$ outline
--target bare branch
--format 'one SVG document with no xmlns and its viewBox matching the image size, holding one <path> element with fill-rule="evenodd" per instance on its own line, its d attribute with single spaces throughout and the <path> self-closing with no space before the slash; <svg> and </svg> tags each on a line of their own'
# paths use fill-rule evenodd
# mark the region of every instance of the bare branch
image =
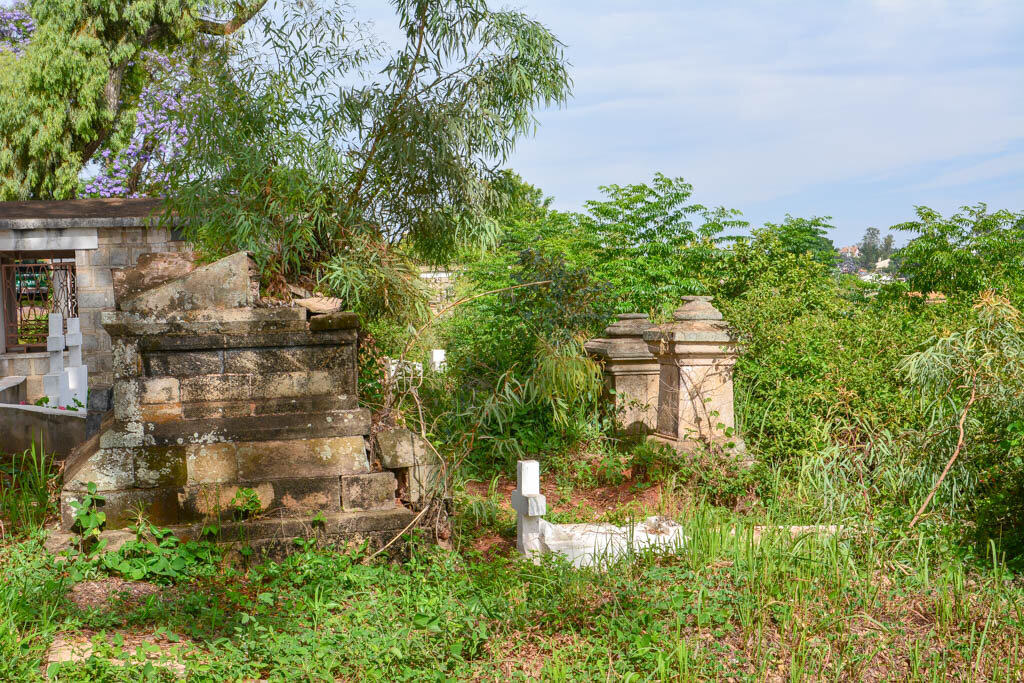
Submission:
<svg viewBox="0 0 1024 683">
<path fill-rule="evenodd" d="M 236 31 L 255 16 L 262 8 L 268 0 L 255 0 L 248 5 L 239 4 L 236 8 L 236 15 L 228 21 L 222 22 L 203 19 L 198 20 L 198 31 L 205 34 L 225 36 L 230 35 Z"/>
</svg>

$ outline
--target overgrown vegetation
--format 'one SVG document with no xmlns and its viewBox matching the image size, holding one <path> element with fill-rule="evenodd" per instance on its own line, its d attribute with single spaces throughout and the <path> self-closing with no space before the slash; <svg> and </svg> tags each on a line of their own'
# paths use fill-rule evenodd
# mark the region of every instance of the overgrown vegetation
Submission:
<svg viewBox="0 0 1024 683">
<path fill-rule="evenodd" d="M 305 542 L 283 563 L 265 562 L 248 551 L 237 564 L 206 539 L 185 542 L 139 518 L 134 539 L 111 551 L 101 540 L 104 495 L 92 486 L 73 508 L 76 544 L 59 560 L 42 551 L 43 526 L 53 523 L 59 474 L 39 447 L 0 465 L 0 680 L 34 680 L 43 675 L 46 648 L 66 640 L 93 641 L 93 657 L 48 668 L 54 681 L 173 679 L 165 658 L 194 680 L 302 679 L 799 680 L 1020 680 L 1023 669 L 1024 584 L 1024 429 L 1024 214 L 968 206 L 950 217 L 919 206 L 918 220 L 891 227 L 911 238 L 902 249 L 870 227 L 861 245 L 861 267 L 888 256 L 896 281 L 881 283 L 838 274 L 827 217 L 795 217 L 753 228 L 734 210 L 697 204 L 690 183 L 658 174 L 649 184 L 608 185 L 579 212 L 555 211 L 541 190 L 496 167 L 532 125 L 535 107 L 563 102 L 570 88 L 562 46 L 548 30 L 519 11 L 493 11 L 477 0 L 397 1 L 401 44 L 383 48 L 338 4 L 302 3 L 252 21 L 262 3 L 131 2 L 127 22 L 118 3 L 27 3 L 0 33 L 0 92 L 0 109 L 0 196 L 71 196 L 81 167 L 98 149 L 124 147 L 146 72 L 143 48 L 177 49 L 185 64 L 168 76 L 180 96 L 161 115 L 190 133 L 158 168 L 173 207 L 208 255 L 249 248 L 263 269 L 265 291 L 281 297 L 296 285 L 342 297 L 365 321 L 360 354 L 360 392 L 379 424 L 401 422 L 425 434 L 448 462 L 456 515 L 452 551 L 419 544 L 390 564 L 361 547 L 326 553 Z M 756 464 L 745 469 L 711 451 L 687 453 L 620 438 L 598 365 L 582 347 L 618 313 L 645 313 L 660 323 L 690 294 L 712 295 L 741 344 L 735 375 L 737 425 Z M 650 514 L 672 515 L 686 526 L 687 545 L 668 556 L 631 556 L 605 572 L 520 561 L 509 551 L 515 523 L 505 501 L 515 460 L 540 458 L 555 521 L 626 521 Z M 218 27 L 193 16 L 201 9 L 233 11 L 260 31 L 203 46 L 195 37 Z M 456 298 L 432 318 L 420 267 L 453 264 Z M 83 61 L 62 89 L 76 95 L 54 109 L 43 64 L 64 64 L 77 49 Z M 256 492 L 241 488 L 231 505 L 239 519 L 259 513 Z M 447 368 L 420 373 L 428 349 L 447 348 Z M 102 600 L 83 600 L 83 586 L 100 591 Z"/>
</svg>

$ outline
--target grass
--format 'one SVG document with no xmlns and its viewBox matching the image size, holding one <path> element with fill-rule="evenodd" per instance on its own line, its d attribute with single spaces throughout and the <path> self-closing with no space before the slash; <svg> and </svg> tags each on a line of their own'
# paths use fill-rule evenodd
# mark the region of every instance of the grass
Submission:
<svg viewBox="0 0 1024 683">
<path fill-rule="evenodd" d="M 31 510 L 17 537 L 8 536 L 0 547 L 0 680 L 42 680 L 47 650 L 56 641 L 94 642 L 92 658 L 54 666 L 48 673 L 56 681 L 175 680 L 159 659 L 174 660 L 189 680 L 570 680 L 574 681 L 801 680 L 1020 680 L 1024 672 L 1024 582 L 1007 571 L 997 556 L 966 561 L 939 526 L 926 524 L 910 534 L 869 521 L 845 473 L 824 452 L 799 470 L 794 480 L 777 479 L 788 495 L 745 515 L 699 502 L 668 485 L 658 506 L 677 513 L 689 540 L 684 550 L 668 555 L 640 554 L 602 571 L 573 569 L 549 557 L 539 566 L 507 556 L 485 557 L 472 549 L 474 535 L 515 533 L 493 479 L 485 497 L 463 502 L 459 551 L 446 551 L 419 543 L 404 562 L 366 561 L 364 554 L 301 550 L 282 563 L 257 563 L 243 569 L 210 564 L 136 599 L 126 594 L 85 608 L 68 591 L 111 578 L 83 559 L 59 561 L 43 552 L 36 505 L 3 507 L 4 515 Z M 840 524 L 841 534 L 793 536 L 774 527 L 800 523 Z M 49 474 L 21 479 L 51 485 Z M 3 501 L 35 500 L 24 490 L 21 498 L 7 494 Z M 609 511 L 611 519 L 644 511 Z"/>
<path fill-rule="evenodd" d="M 38 528 L 55 509 L 55 496 L 58 474 L 54 467 L 52 458 L 43 451 L 42 444 L 34 444 L 21 454 L 10 454 L 9 461 L 0 463 L 0 537 L 18 533 L 21 529 Z"/>
</svg>

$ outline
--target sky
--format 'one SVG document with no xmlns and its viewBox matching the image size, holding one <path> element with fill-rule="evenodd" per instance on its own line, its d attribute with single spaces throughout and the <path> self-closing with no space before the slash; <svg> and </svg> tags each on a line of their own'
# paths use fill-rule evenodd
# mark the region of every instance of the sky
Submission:
<svg viewBox="0 0 1024 683">
<path fill-rule="evenodd" d="M 882 229 L 914 218 L 914 207 L 921 204 L 949 214 L 961 206 L 985 202 L 993 209 L 1024 210 L 1024 0 L 724 0 L 683 2 L 671 0 L 530 0 L 509 5 L 544 23 L 566 46 L 575 93 L 565 106 L 537 112 L 540 124 L 535 136 L 521 141 L 507 165 L 554 198 L 554 208 L 579 211 L 586 200 L 600 198 L 599 185 L 647 182 L 658 172 L 683 177 L 694 186 L 694 202 L 739 209 L 753 225 L 780 221 L 786 216 L 832 216 L 836 246 L 856 243 L 869 225 Z M 373 19 L 379 36 L 392 36 L 396 21 L 385 2 L 355 1 L 356 15 Z"/>
</svg>

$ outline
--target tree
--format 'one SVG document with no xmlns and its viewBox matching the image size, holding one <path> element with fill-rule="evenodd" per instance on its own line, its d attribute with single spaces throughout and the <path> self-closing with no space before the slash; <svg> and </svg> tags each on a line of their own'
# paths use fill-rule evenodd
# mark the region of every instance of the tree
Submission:
<svg viewBox="0 0 1024 683">
<path fill-rule="evenodd" d="M 536 106 L 560 103 L 569 95 L 569 81 L 561 44 L 545 27 L 516 11 L 491 11 L 482 0 L 399 0 L 394 3 L 405 42 L 391 55 L 367 35 L 343 6 L 308 3 L 286 9 L 282 17 L 259 16 L 262 42 L 239 41 L 236 54 L 211 65 L 209 81 L 192 80 L 187 107 L 171 114 L 191 131 L 178 156 L 168 164 L 170 205 L 186 222 L 189 236 L 213 254 L 242 248 L 253 252 L 272 291 L 283 293 L 285 281 L 304 280 L 340 298 L 367 316 L 413 316 L 425 311 L 416 261 L 442 264 L 463 248 L 495 239 L 496 225 L 490 214 L 498 203 L 496 166 L 509 155 L 518 138 L 534 129 Z"/>
<path fill-rule="evenodd" d="M 796 255 L 811 254 L 816 261 L 831 265 L 835 263 L 836 259 L 835 247 L 832 241 L 826 237 L 828 230 L 834 227 L 829 222 L 832 217 L 795 218 L 787 214 L 782 224 L 765 223 L 764 230 L 776 234 L 784 251 Z"/>
<path fill-rule="evenodd" d="M 77 0 L 31 0 L 11 11 L 30 15 L 31 26 L 11 15 L 0 18 L 22 28 L 8 42 L 17 42 L 17 49 L 0 50 L 0 200 L 39 198 L 67 199 L 77 194 L 81 169 L 105 146 L 115 151 L 127 145 L 135 130 L 137 103 L 148 77 L 144 51 L 166 52 L 193 41 L 199 34 L 225 36 L 234 33 L 257 13 L 267 0 L 236 2 L 193 0 L 97 0 L 88 3 Z M 234 13 L 227 21 L 201 18 L 204 11 Z"/>
<path fill-rule="evenodd" d="M 906 246 L 896 252 L 901 272 L 906 278 L 911 290 L 923 293 L 936 291 L 952 296 L 972 298 L 985 288 L 1021 293 L 1024 288 L 1024 212 L 1016 213 L 1005 210 L 990 212 L 984 203 L 971 207 L 963 206 L 959 212 L 947 218 L 927 207 L 917 207 L 918 220 L 896 225 L 894 229 L 910 232 L 916 235 Z"/>
<path fill-rule="evenodd" d="M 895 253 L 894 238 L 893 234 L 887 234 L 883 241 L 881 249 L 881 259 L 887 259 L 889 258 Z"/>
<path fill-rule="evenodd" d="M 867 269 L 873 269 L 879 259 L 882 252 L 882 246 L 880 238 L 880 231 L 874 227 L 868 227 L 862 240 L 858 245 L 860 252 L 858 260 L 860 266 Z"/>
</svg>

